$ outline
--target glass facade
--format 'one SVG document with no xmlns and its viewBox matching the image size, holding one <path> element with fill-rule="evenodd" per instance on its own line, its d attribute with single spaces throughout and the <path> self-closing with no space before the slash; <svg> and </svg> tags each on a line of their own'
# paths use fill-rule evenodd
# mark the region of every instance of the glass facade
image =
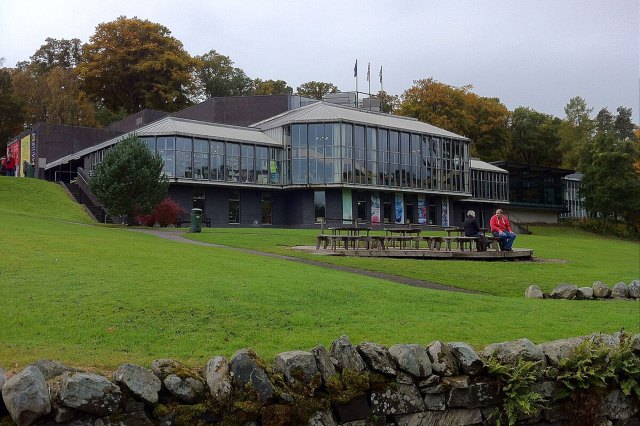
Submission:
<svg viewBox="0 0 640 426">
<path fill-rule="evenodd" d="M 474 169 L 472 171 L 472 196 L 475 199 L 490 200 L 505 202 L 509 201 L 509 188 L 508 173 L 484 170 Z"/>
</svg>

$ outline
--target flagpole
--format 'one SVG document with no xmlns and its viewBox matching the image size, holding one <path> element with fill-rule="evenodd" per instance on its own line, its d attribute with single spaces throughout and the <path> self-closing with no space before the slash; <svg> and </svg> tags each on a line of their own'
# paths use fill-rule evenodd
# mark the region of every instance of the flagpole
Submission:
<svg viewBox="0 0 640 426">
<path fill-rule="evenodd" d="M 371 111 L 371 91 L 370 72 L 370 61 L 368 64 L 367 74 L 368 88 L 369 104 L 369 108 Z"/>
<path fill-rule="evenodd" d="M 359 99 L 358 98 L 358 83 L 357 62 L 357 58 L 356 60 L 354 69 L 354 73 L 356 92 L 356 100 L 355 107 L 358 108 Z"/>
</svg>

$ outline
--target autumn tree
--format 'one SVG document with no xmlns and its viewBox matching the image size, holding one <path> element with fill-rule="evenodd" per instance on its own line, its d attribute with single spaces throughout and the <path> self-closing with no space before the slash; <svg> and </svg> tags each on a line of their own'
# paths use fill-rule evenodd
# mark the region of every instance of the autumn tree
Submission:
<svg viewBox="0 0 640 426">
<path fill-rule="evenodd" d="M 93 127 L 97 125 L 95 106 L 81 89 L 81 84 L 74 69 L 59 67 L 55 66 L 45 72 L 38 64 L 30 63 L 24 63 L 21 68 L 13 71 L 13 77 L 15 92 L 24 101 L 26 120 L 27 124 L 34 124 L 40 122 L 56 124 L 78 125 L 82 126 Z"/>
<path fill-rule="evenodd" d="M 273 95 L 292 94 L 293 90 L 285 81 L 281 80 L 268 80 L 264 81 L 258 78 L 254 80 L 254 89 L 253 94 L 258 95 Z"/>
<path fill-rule="evenodd" d="M 182 43 L 170 35 L 170 30 L 164 26 L 145 20 L 121 16 L 115 21 L 99 24 L 94 35 L 90 37 L 90 42 L 83 47 L 83 60 L 78 66 L 78 72 L 85 85 L 85 90 L 92 100 L 112 111 L 122 108 L 130 114 L 148 108 L 166 111 L 175 111 L 190 105 L 190 97 L 195 87 L 193 74 L 195 62 L 184 49 Z"/>
<path fill-rule="evenodd" d="M 233 66 L 233 61 L 227 56 L 218 53 L 214 50 L 212 50 L 201 56 L 196 56 L 196 77 L 199 88 L 205 98 L 231 96 L 247 95 L 251 93 L 253 89 L 253 80 L 248 77 L 242 69 Z"/>
<path fill-rule="evenodd" d="M 128 219 L 127 224 L 133 225 L 135 217 L 150 213 L 159 202 L 165 198 L 168 188 L 168 180 L 163 171 L 164 163 L 161 157 L 151 152 L 146 145 L 135 136 L 131 136 L 116 144 L 106 155 L 103 161 L 99 164 L 89 182 L 90 189 L 107 210 L 110 215 L 126 215 Z"/>
<path fill-rule="evenodd" d="M 518 107 L 513 111 L 510 122 L 510 141 L 506 153 L 505 160 L 528 164 L 556 167 L 561 165 L 559 128 L 561 123 L 560 119 L 551 115 L 538 112 L 530 108 Z"/>
<path fill-rule="evenodd" d="M 402 94 L 401 101 L 396 114 L 414 117 L 419 120 L 470 138 L 472 142 L 472 155 L 477 156 L 485 160 L 496 160 L 501 158 L 508 139 L 508 133 L 507 128 L 509 116 L 509 110 L 496 98 L 489 98 L 481 97 L 471 92 L 472 86 L 453 87 L 430 78 L 415 81 L 413 86 Z"/>
<path fill-rule="evenodd" d="M 330 83 L 312 81 L 301 84 L 297 89 L 297 93 L 298 95 L 314 99 L 321 100 L 323 96 L 329 93 L 338 93 L 338 87 Z"/>
<path fill-rule="evenodd" d="M 24 108 L 23 101 L 14 93 L 11 71 L 6 68 L 0 68 L 0 151 L 4 154 L 7 140 L 21 132 L 24 128 L 25 123 Z M 0 66 L 2 66 L 2 60 L 0 60 Z"/>
<path fill-rule="evenodd" d="M 594 122 L 590 117 L 593 108 L 589 108 L 585 100 L 580 97 L 573 97 L 567 104 L 564 109 L 566 116 L 560 126 L 559 133 L 561 139 L 560 148 L 562 155 L 562 166 L 569 169 L 577 169 L 582 151 L 586 146 L 593 134 L 594 128 Z"/>
</svg>

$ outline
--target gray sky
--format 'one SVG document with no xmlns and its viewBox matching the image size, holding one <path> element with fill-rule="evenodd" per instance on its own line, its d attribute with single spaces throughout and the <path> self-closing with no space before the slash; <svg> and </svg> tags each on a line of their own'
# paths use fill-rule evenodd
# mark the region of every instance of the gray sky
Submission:
<svg viewBox="0 0 640 426">
<path fill-rule="evenodd" d="M 570 98 L 581 95 L 596 112 L 603 106 L 614 112 L 619 105 L 634 108 L 634 119 L 638 122 L 640 90 L 640 13 L 639 0 L 531 0 L 523 1 L 455 0 L 372 0 L 368 1 L 232 0 L 205 1 L 129 0 L 96 1 L 78 0 L 0 0 L 0 56 L 5 58 L 4 66 L 14 67 L 17 61 L 27 60 L 44 42 L 47 37 L 68 39 L 76 37 L 86 43 L 98 24 L 111 21 L 122 15 L 146 19 L 166 26 L 191 55 L 200 55 L 213 49 L 229 57 L 252 78 L 283 79 L 293 88 L 310 80 L 334 83 L 342 91 L 355 90 L 354 63 L 358 58 L 359 91 L 368 92 L 366 77 L 367 64 L 371 62 L 371 93 L 380 90 L 379 71 L 383 65 L 383 85 L 388 93 L 399 95 L 418 79 L 432 77 L 444 83 L 456 86 L 471 84 L 480 96 L 498 97 L 510 110 L 522 105 L 564 118 L 564 107 Z"/>
</svg>

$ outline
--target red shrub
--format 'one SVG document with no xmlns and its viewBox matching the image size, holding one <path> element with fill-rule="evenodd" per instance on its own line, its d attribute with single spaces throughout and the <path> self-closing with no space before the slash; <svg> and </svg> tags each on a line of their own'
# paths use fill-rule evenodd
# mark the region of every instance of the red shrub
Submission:
<svg viewBox="0 0 640 426">
<path fill-rule="evenodd" d="M 155 216 L 155 220 L 161 227 L 165 227 L 176 222 L 177 216 L 185 211 L 175 201 L 169 198 L 163 199 L 154 210 L 153 215 Z"/>
<path fill-rule="evenodd" d="M 154 209 L 152 213 L 148 215 L 141 215 L 136 217 L 137 222 L 144 226 L 153 227 L 157 222 L 161 227 L 165 227 L 176 222 L 177 216 L 185 211 L 173 200 L 167 197 L 160 202 Z"/>
</svg>

